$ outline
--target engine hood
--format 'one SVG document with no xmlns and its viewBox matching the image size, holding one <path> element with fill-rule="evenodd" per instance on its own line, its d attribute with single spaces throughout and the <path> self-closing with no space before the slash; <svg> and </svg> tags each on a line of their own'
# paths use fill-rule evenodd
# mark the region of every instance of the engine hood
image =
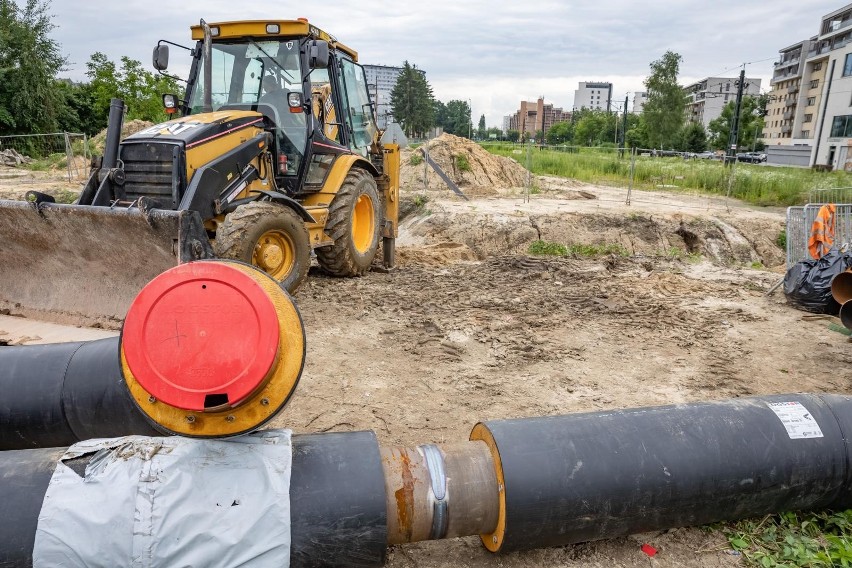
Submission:
<svg viewBox="0 0 852 568">
<path fill-rule="evenodd" d="M 187 148 L 206 141 L 253 125 L 260 127 L 263 119 L 262 115 L 258 112 L 237 110 L 229 110 L 191 115 L 155 125 L 138 132 L 124 139 L 122 143 L 149 142 L 155 141 L 164 142 L 182 142 Z"/>
</svg>

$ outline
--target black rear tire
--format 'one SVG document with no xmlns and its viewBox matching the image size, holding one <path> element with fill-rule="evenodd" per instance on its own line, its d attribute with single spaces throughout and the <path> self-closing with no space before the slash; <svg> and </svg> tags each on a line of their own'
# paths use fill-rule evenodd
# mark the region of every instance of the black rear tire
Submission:
<svg viewBox="0 0 852 568">
<path fill-rule="evenodd" d="M 370 268 L 377 251 L 382 229 L 382 205 L 375 180 L 369 173 L 361 169 L 353 168 L 348 174 L 343 184 L 330 205 L 325 231 L 335 242 L 331 245 L 316 249 L 317 258 L 320 265 L 329 274 L 342 277 L 363 275 Z"/>
<path fill-rule="evenodd" d="M 256 266 L 277 280 L 290 294 L 294 294 L 306 279 L 310 263 L 311 248 L 308 231 L 299 215 L 289 207 L 271 202 L 254 202 L 241 206 L 227 215 L 223 223 L 218 227 L 213 249 L 219 257 L 239 260 Z"/>
</svg>

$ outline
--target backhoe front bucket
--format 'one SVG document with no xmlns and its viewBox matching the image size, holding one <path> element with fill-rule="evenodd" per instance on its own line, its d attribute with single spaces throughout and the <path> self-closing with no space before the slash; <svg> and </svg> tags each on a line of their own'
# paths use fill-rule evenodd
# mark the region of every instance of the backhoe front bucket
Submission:
<svg viewBox="0 0 852 568">
<path fill-rule="evenodd" d="M 214 257 L 200 217 L 196 212 L 130 208 L 116 208 L 0 200 L 0 308 L 9 313 L 79 325 L 96 325 L 117 329 L 132 301 L 145 284 L 165 270 L 183 262 Z"/>
</svg>

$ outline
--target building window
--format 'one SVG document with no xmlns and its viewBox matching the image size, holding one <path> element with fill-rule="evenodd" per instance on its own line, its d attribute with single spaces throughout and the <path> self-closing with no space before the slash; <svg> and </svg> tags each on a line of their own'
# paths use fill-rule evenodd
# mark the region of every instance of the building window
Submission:
<svg viewBox="0 0 852 568">
<path fill-rule="evenodd" d="M 816 99 L 816 97 L 808 97 L 806 103 L 807 106 L 811 106 L 815 105 Z"/>
<path fill-rule="evenodd" d="M 804 117 L 803 122 L 806 123 L 812 122 L 813 116 L 813 114 L 809 113 L 807 114 L 805 114 Z"/>
<path fill-rule="evenodd" d="M 726 87 L 725 89 L 726 91 L 730 91 L 731 84 L 730 83 L 726 83 Z"/>
<path fill-rule="evenodd" d="M 724 97 L 724 101 L 727 102 L 728 102 L 729 98 L 729 94 L 726 93 Z"/>
<path fill-rule="evenodd" d="M 817 71 L 821 70 L 822 66 L 822 62 L 818 62 L 813 65 L 813 71 Z"/>
<path fill-rule="evenodd" d="M 810 138 L 810 131 L 808 130 L 802 130 L 801 133 L 801 137 L 804 138 Z"/>
<path fill-rule="evenodd" d="M 817 88 L 819 84 L 819 80 L 817 79 L 815 79 L 810 82 L 810 89 Z"/>
<path fill-rule="evenodd" d="M 835 116 L 832 123 L 831 133 L 830 136 L 835 138 L 840 137 L 852 137 L 852 115 L 844 115 L 842 116 Z"/>
<path fill-rule="evenodd" d="M 842 76 L 848 76 L 852 75 L 852 53 L 846 55 Z"/>
</svg>

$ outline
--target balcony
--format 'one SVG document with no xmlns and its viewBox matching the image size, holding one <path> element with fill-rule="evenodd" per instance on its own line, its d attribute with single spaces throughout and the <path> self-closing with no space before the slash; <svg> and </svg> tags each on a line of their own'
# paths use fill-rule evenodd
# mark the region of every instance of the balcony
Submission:
<svg viewBox="0 0 852 568">
<path fill-rule="evenodd" d="M 787 91 L 789 94 L 793 94 L 798 92 L 799 90 L 799 86 L 797 85 L 793 85 L 795 86 L 790 86 Z"/>
<path fill-rule="evenodd" d="M 821 35 L 828 35 L 833 34 L 850 26 L 852 26 L 852 18 L 848 18 L 844 20 L 837 20 L 827 21 L 823 23 L 823 31 Z"/>
<path fill-rule="evenodd" d="M 794 99 L 789 99 L 785 101 L 785 106 L 787 107 L 791 107 L 796 106 L 797 102 L 797 100 L 793 98 Z"/>
<path fill-rule="evenodd" d="M 782 126 L 781 129 L 781 133 L 785 134 L 793 132 L 792 131 L 792 126 L 786 125 L 788 126 Z"/>
<path fill-rule="evenodd" d="M 784 120 L 788 120 L 792 119 L 794 115 L 794 111 L 793 110 L 789 110 L 783 114 L 783 118 Z"/>
<path fill-rule="evenodd" d="M 797 56 L 786 60 L 775 62 L 774 66 L 777 68 L 785 68 L 789 66 L 794 64 L 798 64 L 801 58 Z"/>
</svg>

